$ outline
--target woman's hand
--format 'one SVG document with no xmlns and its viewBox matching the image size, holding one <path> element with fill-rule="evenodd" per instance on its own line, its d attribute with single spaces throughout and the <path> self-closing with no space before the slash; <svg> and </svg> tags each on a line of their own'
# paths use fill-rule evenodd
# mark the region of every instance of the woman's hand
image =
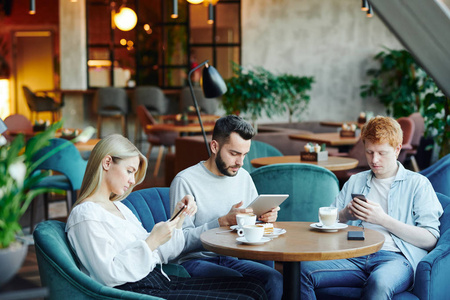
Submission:
<svg viewBox="0 0 450 300">
<path fill-rule="evenodd" d="M 189 195 L 186 195 L 183 199 L 178 202 L 175 207 L 174 213 L 172 217 L 178 213 L 181 208 L 182 210 L 185 206 L 186 207 L 184 211 L 180 215 L 176 217 L 173 221 L 177 223 L 177 228 L 181 228 L 183 223 L 186 216 L 193 216 L 197 211 L 197 206 L 193 196 Z"/>
<path fill-rule="evenodd" d="M 172 236 L 173 231 L 175 228 L 177 224 L 178 223 L 174 220 L 175 221 L 158 222 L 160 223 L 155 224 L 150 234 L 147 238 L 146 241 L 149 247 L 152 251 L 156 249 L 161 245 L 169 241 Z"/>
</svg>

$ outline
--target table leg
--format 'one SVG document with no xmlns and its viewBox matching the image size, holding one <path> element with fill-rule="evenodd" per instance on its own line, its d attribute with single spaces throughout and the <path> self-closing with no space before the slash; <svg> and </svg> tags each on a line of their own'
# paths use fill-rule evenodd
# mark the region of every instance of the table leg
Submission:
<svg viewBox="0 0 450 300">
<path fill-rule="evenodd" d="M 299 300 L 301 296 L 300 295 L 300 272 L 301 262 L 283 262 L 283 300 Z"/>
</svg>

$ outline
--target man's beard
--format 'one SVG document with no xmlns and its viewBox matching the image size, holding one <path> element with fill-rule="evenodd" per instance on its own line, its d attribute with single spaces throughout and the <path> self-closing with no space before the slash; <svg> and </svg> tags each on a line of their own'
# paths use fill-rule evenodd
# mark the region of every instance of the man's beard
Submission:
<svg viewBox="0 0 450 300">
<path fill-rule="evenodd" d="M 232 173 L 228 169 L 228 168 L 223 160 L 222 161 L 221 154 L 221 150 L 219 150 L 217 154 L 217 156 L 215 160 L 216 165 L 220 173 L 221 173 L 226 176 L 232 177 L 236 176 L 238 172 Z M 232 166 L 230 167 L 236 168 L 236 167 L 240 168 L 240 166 Z"/>
</svg>

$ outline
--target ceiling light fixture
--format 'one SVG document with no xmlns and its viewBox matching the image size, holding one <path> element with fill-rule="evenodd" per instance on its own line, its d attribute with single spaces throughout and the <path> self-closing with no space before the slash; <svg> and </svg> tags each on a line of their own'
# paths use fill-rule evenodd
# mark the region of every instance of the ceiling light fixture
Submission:
<svg viewBox="0 0 450 300">
<path fill-rule="evenodd" d="M 369 18 L 373 17 L 372 7 L 369 2 L 368 7 L 367 15 L 365 15 Z"/>
<path fill-rule="evenodd" d="M 369 7 L 368 0 L 362 0 L 362 4 L 361 9 L 363 11 L 368 11 L 369 9 Z"/>
<path fill-rule="evenodd" d="M 171 16 L 171 18 L 175 19 L 178 18 L 178 0 L 173 0 L 173 10 Z"/>
<path fill-rule="evenodd" d="M 203 2 L 205 0 L 188 0 L 186 1 L 192 4 L 199 4 Z"/>
<path fill-rule="evenodd" d="M 117 14 L 114 14 L 114 20 L 115 26 L 119 29 L 123 31 L 129 31 L 133 29 L 136 26 L 137 22 L 137 17 L 136 13 L 130 8 L 124 6 L 126 4 L 122 5 Z"/>
<path fill-rule="evenodd" d="M 214 8 L 212 3 L 209 3 L 208 8 L 208 18 L 207 23 L 209 24 L 213 24 L 214 22 Z"/>
<path fill-rule="evenodd" d="M 36 12 L 36 7 L 35 0 L 30 0 L 30 4 L 29 13 L 30 15 L 34 15 Z"/>
</svg>

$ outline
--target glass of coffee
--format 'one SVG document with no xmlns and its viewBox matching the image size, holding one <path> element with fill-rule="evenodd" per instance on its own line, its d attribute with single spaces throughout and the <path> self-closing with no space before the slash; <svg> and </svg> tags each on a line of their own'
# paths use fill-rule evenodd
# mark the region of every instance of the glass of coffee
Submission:
<svg viewBox="0 0 450 300">
<path fill-rule="evenodd" d="M 319 210 L 319 219 L 320 223 L 324 226 L 331 227 L 335 225 L 337 221 L 337 208 L 335 207 L 320 207 Z"/>
</svg>

